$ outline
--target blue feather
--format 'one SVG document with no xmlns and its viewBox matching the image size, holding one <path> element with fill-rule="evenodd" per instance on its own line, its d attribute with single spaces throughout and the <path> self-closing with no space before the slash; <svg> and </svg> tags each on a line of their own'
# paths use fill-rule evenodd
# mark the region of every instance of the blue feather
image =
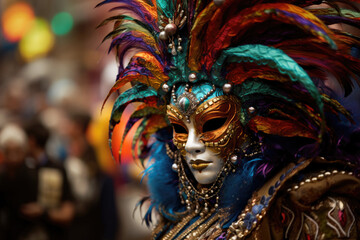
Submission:
<svg viewBox="0 0 360 240">
<path fill-rule="evenodd" d="M 166 218 L 172 221 L 176 221 L 176 214 L 183 212 L 186 210 L 185 206 L 181 204 L 181 201 L 179 195 L 178 183 L 178 178 L 177 174 L 172 169 L 173 161 L 167 156 L 166 151 L 165 142 L 156 141 L 152 146 L 151 151 L 151 156 L 150 161 L 154 161 L 145 172 L 148 176 L 148 185 L 152 201 L 152 208 L 154 208 L 162 214 Z M 148 215 L 149 213 L 153 209 L 148 209 Z"/>
</svg>

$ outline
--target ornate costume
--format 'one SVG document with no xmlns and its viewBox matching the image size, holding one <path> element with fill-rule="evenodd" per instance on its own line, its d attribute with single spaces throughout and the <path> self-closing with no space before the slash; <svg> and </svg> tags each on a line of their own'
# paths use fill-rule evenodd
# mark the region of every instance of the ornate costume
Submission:
<svg viewBox="0 0 360 240">
<path fill-rule="evenodd" d="M 113 133 L 126 107 L 133 102 L 141 102 L 127 121 L 122 140 L 133 126 L 138 123 L 133 139 L 133 155 L 143 161 L 149 156 L 149 165 L 145 172 L 148 178 L 151 205 L 145 217 L 147 223 L 152 222 L 151 211 L 155 210 L 160 218 L 153 232 L 153 239 L 323 239 L 342 238 L 357 239 L 360 230 L 359 132 L 357 114 L 359 102 L 348 104 L 344 99 L 359 85 L 360 61 L 359 56 L 360 42 L 353 30 L 360 25 L 360 15 L 352 1 L 290 1 L 189 0 L 107 0 L 99 4 L 118 3 L 114 9 L 121 13 L 106 20 L 101 25 L 114 21 L 114 30 L 104 39 L 112 39 L 110 50 L 116 49 L 119 65 L 117 80 L 109 95 L 128 83 L 132 84 L 131 88 L 120 94 L 114 105 L 110 123 L 110 144 L 115 137 Z M 120 160 L 122 143 L 119 154 L 114 157 Z"/>
</svg>

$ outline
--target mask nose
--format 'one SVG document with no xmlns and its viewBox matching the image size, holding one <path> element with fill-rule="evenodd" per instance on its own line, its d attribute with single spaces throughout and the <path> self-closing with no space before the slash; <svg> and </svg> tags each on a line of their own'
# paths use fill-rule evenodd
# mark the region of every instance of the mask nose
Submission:
<svg viewBox="0 0 360 240">
<path fill-rule="evenodd" d="M 200 142 L 199 137 L 196 133 L 194 128 L 190 128 L 189 130 L 188 137 L 185 147 L 186 152 L 192 155 L 196 155 L 204 152 L 206 147 L 205 148 L 205 144 L 201 141 Z"/>
</svg>

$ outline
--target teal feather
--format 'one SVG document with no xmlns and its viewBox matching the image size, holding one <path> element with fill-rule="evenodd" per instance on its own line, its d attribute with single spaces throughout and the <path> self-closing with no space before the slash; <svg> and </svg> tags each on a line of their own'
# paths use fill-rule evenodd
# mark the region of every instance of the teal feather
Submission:
<svg viewBox="0 0 360 240">
<path fill-rule="evenodd" d="M 287 97 L 279 92 L 277 88 L 263 82 L 260 82 L 252 79 L 252 80 L 245 81 L 243 84 L 234 90 L 235 95 L 240 96 L 241 96 L 241 98 L 242 104 L 246 106 L 246 104 L 243 104 L 248 101 L 252 101 L 256 100 L 254 96 L 261 96 L 263 99 L 263 96 L 271 96 L 285 101 L 290 103 L 294 103 L 293 99 Z M 248 113 L 246 108 L 242 108 L 242 116 L 241 123 L 245 126 L 252 117 Z"/>
<path fill-rule="evenodd" d="M 151 117 L 152 116 L 148 116 L 144 118 L 140 124 L 136 130 L 136 131 L 133 137 L 131 151 L 133 159 L 136 159 L 135 148 L 136 150 L 136 145 L 138 142 L 139 138 L 146 128 L 147 125 Z M 139 144 L 137 150 L 138 150 L 137 155 L 139 156 L 140 154 L 140 152 L 141 146 L 145 145 L 143 143 L 142 144 L 140 139 Z"/>
<path fill-rule="evenodd" d="M 222 78 L 220 74 L 222 67 L 225 63 L 234 62 L 254 62 L 259 65 L 267 65 L 272 68 L 277 69 L 280 73 L 288 76 L 292 80 L 290 81 L 302 84 L 316 102 L 322 116 L 323 116 L 323 103 L 321 99 L 321 95 L 313 82 L 304 69 L 300 66 L 291 58 L 282 51 L 282 50 L 267 46 L 255 44 L 250 44 L 228 49 L 223 51 L 223 52 L 216 62 L 213 67 L 213 78 L 218 80 Z"/>
<path fill-rule="evenodd" d="M 157 108 L 153 107 L 146 107 L 144 108 L 133 112 L 128 121 L 126 125 L 125 129 L 123 133 L 121 142 L 120 147 L 120 151 L 121 151 L 124 141 L 124 140 L 131 129 L 138 121 L 145 117 L 150 117 L 156 114 L 163 114 L 163 112 Z"/>
<path fill-rule="evenodd" d="M 140 83 L 139 83 L 135 85 L 135 86 L 121 94 L 116 100 L 113 107 L 111 117 L 111 121 L 116 121 L 117 123 L 120 119 L 125 108 L 129 103 L 136 102 L 136 101 L 141 102 L 145 99 L 149 97 L 154 97 L 158 96 L 156 90 L 145 85 Z"/>
<path fill-rule="evenodd" d="M 112 140 L 112 135 L 114 127 L 118 124 L 125 109 L 130 103 L 135 102 L 141 102 L 150 97 L 155 97 L 157 94 L 155 90 L 143 84 L 139 83 L 137 85 L 121 94 L 116 100 L 113 107 L 110 119 L 109 128 L 109 142 L 110 148 L 112 147 L 111 138 Z M 125 135 L 124 134 L 121 143 L 121 147 L 125 136 Z M 119 162 L 120 160 L 121 148 L 120 147 L 119 156 Z"/>
<path fill-rule="evenodd" d="M 163 14 L 168 18 L 172 18 L 174 13 L 174 4 L 172 0 L 156 0 L 158 9 L 161 11 L 162 15 Z"/>
</svg>

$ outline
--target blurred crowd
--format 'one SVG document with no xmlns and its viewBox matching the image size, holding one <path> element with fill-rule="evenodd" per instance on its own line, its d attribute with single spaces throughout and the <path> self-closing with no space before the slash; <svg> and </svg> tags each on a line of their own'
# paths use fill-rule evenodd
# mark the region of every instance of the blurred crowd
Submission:
<svg viewBox="0 0 360 240">
<path fill-rule="evenodd" d="M 88 115 L 77 111 L 67 114 L 67 122 L 64 126 L 66 134 L 64 136 L 67 140 L 66 152 L 68 153 L 64 161 L 56 160 L 50 153 L 47 148 L 51 138 L 49 130 L 37 119 L 28 120 L 23 126 L 12 123 L 5 124 L 0 133 L 1 166 L 0 173 L 0 239 L 46 240 L 59 239 L 115 239 L 117 232 L 117 223 L 118 219 L 115 201 L 114 186 L 113 180 L 100 169 L 94 149 L 87 140 L 85 135 L 90 119 Z"/>
<path fill-rule="evenodd" d="M 103 38 L 110 30 L 105 28 L 96 29 L 96 25 L 109 16 L 108 11 L 112 6 L 96 9 L 97 0 L 5 0 L 0 2 L 1 27 L 0 36 L 0 239 L 9 240 L 39 240 L 52 239 L 103 240 L 108 239 L 133 240 L 148 239 L 150 230 L 142 225 L 139 212 L 133 213 L 138 201 L 147 195 L 144 184 L 140 184 L 141 170 L 131 159 L 130 149 L 125 149 L 129 157 L 124 157 L 121 165 L 114 163 L 108 145 L 108 121 L 111 111 L 111 102 L 115 100 L 111 97 L 101 112 L 101 107 L 104 99 L 114 82 L 117 72 L 115 57 L 107 52 L 107 44 L 101 44 Z"/>
</svg>

